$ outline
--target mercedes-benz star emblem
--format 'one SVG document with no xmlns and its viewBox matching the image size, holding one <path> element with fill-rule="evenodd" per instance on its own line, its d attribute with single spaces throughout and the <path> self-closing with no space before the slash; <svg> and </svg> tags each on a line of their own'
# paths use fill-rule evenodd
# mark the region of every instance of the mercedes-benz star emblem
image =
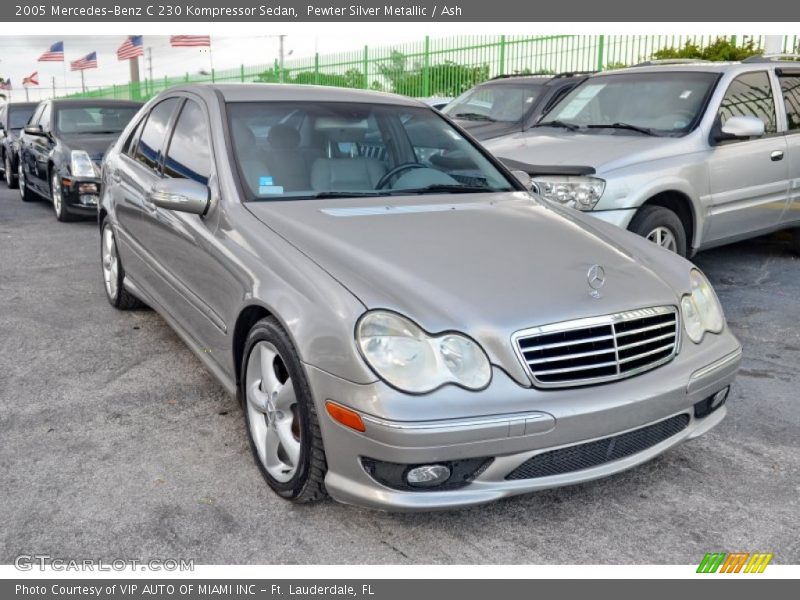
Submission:
<svg viewBox="0 0 800 600">
<path fill-rule="evenodd" d="M 587 276 L 588 284 L 592 291 L 590 293 L 593 298 L 600 298 L 601 296 L 600 289 L 605 285 L 605 272 L 603 267 L 599 265 L 592 265 L 588 271 Z"/>
</svg>

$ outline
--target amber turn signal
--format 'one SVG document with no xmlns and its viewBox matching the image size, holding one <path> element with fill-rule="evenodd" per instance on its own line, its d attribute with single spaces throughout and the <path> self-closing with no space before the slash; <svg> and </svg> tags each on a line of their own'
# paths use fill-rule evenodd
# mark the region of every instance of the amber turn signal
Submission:
<svg viewBox="0 0 800 600">
<path fill-rule="evenodd" d="M 356 412 L 330 401 L 326 401 L 326 408 L 328 413 L 334 420 L 347 427 L 360 432 L 365 432 L 365 426 L 359 414 Z"/>
</svg>

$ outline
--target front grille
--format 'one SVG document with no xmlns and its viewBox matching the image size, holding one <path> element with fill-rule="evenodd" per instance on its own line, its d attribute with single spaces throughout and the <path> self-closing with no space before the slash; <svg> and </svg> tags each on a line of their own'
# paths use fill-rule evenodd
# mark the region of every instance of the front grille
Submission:
<svg viewBox="0 0 800 600">
<path fill-rule="evenodd" d="M 654 368 L 671 360 L 677 351 L 679 338 L 679 323 L 676 308 L 665 306 L 642 309 L 609 315 L 553 324 L 519 332 L 513 337 L 516 348 L 535 384 L 540 387 L 568 387 L 608 382 L 632 376 Z"/>
<path fill-rule="evenodd" d="M 686 414 L 681 414 L 648 426 L 618 435 L 587 443 L 558 449 L 538 454 L 527 460 L 506 476 L 506 480 L 532 479 L 583 470 L 630 456 L 643 451 L 679 433 L 689 425 L 690 417 Z"/>
</svg>

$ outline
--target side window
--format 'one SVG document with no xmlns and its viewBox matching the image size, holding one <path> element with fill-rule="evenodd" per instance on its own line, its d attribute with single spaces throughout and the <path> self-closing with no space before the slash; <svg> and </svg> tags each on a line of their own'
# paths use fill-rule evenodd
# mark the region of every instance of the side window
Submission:
<svg viewBox="0 0 800 600">
<path fill-rule="evenodd" d="M 752 116 L 761 119 L 765 125 L 765 133 L 776 133 L 777 127 L 775 105 L 769 78 L 766 72 L 762 71 L 740 75 L 730 85 L 723 99 L 718 112 L 722 126 L 730 118 L 734 116 Z"/>
<path fill-rule="evenodd" d="M 44 106 L 43 111 L 39 119 L 39 123 L 45 131 L 50 131 L 50 125 L 52 105 L 49 103 Z"/>
<path fill-rule="evenodd" d="M 211 175 L 210 137 L 206 118 L 200 106 L 192 100 L 187 100 L 184 105 L 177 120 L 167 153 L 164 168 L 164 173 L 167 177 L 192 179 L 206 185 Z"/>
<path fill-rule="evenodd" d="M 138 122 L 129 136 L 124 145 L 122 151 L 125 154 L 133 158 L 135 150 L 141 135 L 142 130 L 147 119 L 147 115 Z"/>
<path fill-rule="evenodd" d="M 133 158 L 152 169 L 157 171 L 165 140 L 165 136 L 171 117 L 179 102 L 179 98 L 168 98 L 155 106 L 150 112 L 147 118 Z"/>
<path fill-rule="evenodd" d="M 791 131 L 800 130 L 800 73 L 779 77 L 787 118 L 787 129 Z"/>
</svg>

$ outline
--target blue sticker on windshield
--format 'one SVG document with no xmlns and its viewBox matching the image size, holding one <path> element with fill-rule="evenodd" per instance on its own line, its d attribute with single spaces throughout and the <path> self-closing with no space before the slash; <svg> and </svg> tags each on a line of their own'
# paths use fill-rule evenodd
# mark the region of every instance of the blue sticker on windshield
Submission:
<svg viewBox="0 0 800 600">
<path fill-rule="evenodd" d="M 273 184 L 273 177 L 269 176 L 261 176 L 259 179 L 259 186 L 272 186 Z"/>
</svg>

